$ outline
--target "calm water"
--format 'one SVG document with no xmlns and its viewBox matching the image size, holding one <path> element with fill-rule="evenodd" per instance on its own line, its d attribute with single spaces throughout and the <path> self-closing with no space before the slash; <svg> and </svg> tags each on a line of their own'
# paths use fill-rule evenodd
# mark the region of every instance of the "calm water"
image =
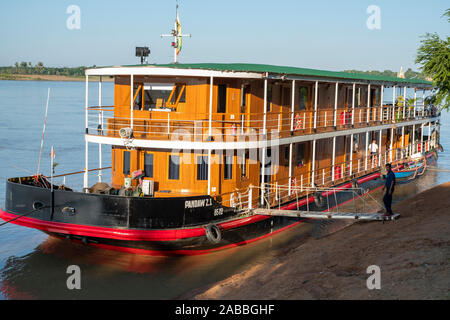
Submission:
<svg viewBox="0 0 450 320">
<path fill-rule="evenodd" d="M 13 225 L 0 226 L 0 299 L 172 299 L 189 291 L 220 280 L 250 267 L 255 263 L 283 253 L 309 239 L 316 231 L 327 232 L 344 227 L 346 223 L 337 223 L 320 225 L 305 223 L 282 233 L 246 246 L 197 257 L 153 257 L 133 255 L 95 249 L 51 238 L 41 232 Z M 21 176 L 36 172 L 37 168 L 47 92 L 50 87 L 51 94 L 41 167 L 44 175 L 50 172 L 50 149 L 53 144 L 56 151 L 56 174 L 82 170 L 84 166 L 84 83 L 72 82 L 30 82 L 0 81 L 0 207 L 4 207 L 5 178 L 15 176 Z M 450 180 L 450 172 L 428 172 L 416 182 L 396 188 L 396 200 L 407 198 L 424 190 Z M 438 168 L 450 169 L 450 114 L 443 114 L 440 141 L 446 151 L 439 157 Z M 67 275 L 66 270 L 69 265 L 79 265 L 82 271 L 82 291 L 69 291 L 66 286 Z M 113 88 L 111 83 L 104 83 L 103 88 L 103 105 L 112 105 Z M 89 168 L 98 167 L 98 149 L 92 144 Z M 83 175 L 69 177 L 66 181 L 68 185 L 81 189 Z M 90 86 L 90 105 L 98 101 L 98 85 L 93 82 Z M 104 151 L 104 166 L 110 165 L 110 155 Z M 90 182 L 96 180 L 96 173 L 91 173 Z M 380 199 L 381 195 L 374 192 L 374 196 Z M 104 174 L 105 182 L 109 178 Z"/>
</svg>

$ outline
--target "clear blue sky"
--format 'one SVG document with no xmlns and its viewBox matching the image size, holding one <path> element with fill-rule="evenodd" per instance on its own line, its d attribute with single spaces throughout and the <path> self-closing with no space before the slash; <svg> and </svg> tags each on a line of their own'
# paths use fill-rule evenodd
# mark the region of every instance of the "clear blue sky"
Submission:
<svg viewBox="0 0 450 320">
<path fill-rule="evenodd" d="M 185 39 L 180 62 L 242 62 L 275 64 L 333 70 L 355 69 L 374 70 L 418 68 L 414 63 L 416 52 L 421 36 L 428 32 L 437 32 L 441 37 L 448 36 L 450 24 L 441 16 L 450 5 L 448 0 L 417 1 L 413 0 L 318 0 L 314 1 L 292 0 L 228 0 L 224 1 L 208 0 L 180 0 L 180 15 L 184 33 L 192 33 L 193 38 Z M 149 45 L 152 51 L 150 63 L 167 63 L 172 61 L 173 53 L 169 38 L 161 39 L 160 33 L 169 33 L 173 26 L 175 13 L 175 0 L 130 0 L 126 1 L 90 0 L 37 0 L 0 1 L 0 66 L 12 65 L 17 61 L 30 61 L 34 64 L 41 60 L 47 66 L 111 65 L 134 64 L 138 62 L 134 55 L 134 46 Z M 369 5 L 378 5 L 381 10 L 381 30 L 370 30 L 365 26 L 369 15 L 365 12 Z M 70 15 L 65 12 L 69 5 L 78 5 L 81 10 L 81 30 L 68 30 L 65 24 Z"/>
</svg>

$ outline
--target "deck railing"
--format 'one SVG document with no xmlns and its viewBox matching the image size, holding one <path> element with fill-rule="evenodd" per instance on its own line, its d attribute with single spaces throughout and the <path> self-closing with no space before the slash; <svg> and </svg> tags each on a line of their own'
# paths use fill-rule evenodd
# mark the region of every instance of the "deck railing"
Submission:
<svg viewBox="0 0 450 320">
<path fill-rule="evenodd" d="M 281 179 L 276 179 L 276 182 L 266 183 L 261 186 L 252 186 L 226 193 L 217 196 L 218 201 L 225 206 L 236 207 L 240 209 L 251 208 L 256 208 L 262 204 L 261 197 L 261 188 L 264 188 L 264 203 L 268 203 L 273 206 L 304 197 L 313 194 L 311 190 L 327 188 L 333 189 L 337 186 L 345 182 L 352 182 L 353 187 L 358 186 L 353 182 L 360 177 L 377 172 L 384 168 L 386 163 L 391 163 L 393 166 L 408 159 L 411 155 L 417 152 L 424 152 L 429 151 L 436 146 L 435 141 L 431 140 L 407 145 L 402 148 L 397 148 L 390 150 L 385 150 L 375 155 L 360 156 L 348 161 L 336 163 L 334 166 L 320 166 L 313 171 L 308 170 L 301 174 L 294 175 Z M 312 184 L 312 176 L 314 175 L 314 184 Z"/>
<path fill-rule="evenodd" d="M 175 112 L 161 112 L 141 113 L 132 118 L 114 115 L 113 107 L 89 107 L 88 112 L 88 134 L 112 137 L 120 137 L 120 130 L 126 128 L 132 129 L 134 139 L 201 141 L 242 141 L 253 136 L 267 135 L 267 139 L 281 138 L 354 128 L 372 126 L 390 123 L 396 123 L 435 116 L 436 112 L 423 108 L 419 111 L 410 107 L 384 106 L 380 107 L 347 109 L 343 108 L 333 109 L 320 109 L 316 112 L 307 110 L 291 112 L 267 113 L 266 117 L 260 113 L 222 114 L 215 114 L 210 122 L 208 115 L 179 113 Z"/>
</svg>

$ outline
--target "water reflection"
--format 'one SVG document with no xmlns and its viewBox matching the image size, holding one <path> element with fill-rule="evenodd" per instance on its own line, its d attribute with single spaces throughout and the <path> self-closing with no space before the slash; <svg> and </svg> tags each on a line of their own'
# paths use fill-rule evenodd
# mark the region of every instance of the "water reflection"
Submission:
<svg viewBox="0 0 450 320">
<path fill-rule="evenodd" d="M 309 237 L 311 224 L 305 223 L 296 226 L 284 232 L 248 245 L 201 256 L 183 257 L 163 257 L 143 256 L 99 249 L 49 237 L 32 252 L 22 257 L 10 257 L 0 271 L 1 284 L 0 290 L 7 299 L 173 299 L 189 291 L 221 280 L 231 275 L 251 267 L 251 265 L 299 245 Z M 67 275 L 66 270 L 69 265 L 79 265 L 82 272 L 82 289 L 78 291 L 69 291 L 66 286 Z"/>
</svg>

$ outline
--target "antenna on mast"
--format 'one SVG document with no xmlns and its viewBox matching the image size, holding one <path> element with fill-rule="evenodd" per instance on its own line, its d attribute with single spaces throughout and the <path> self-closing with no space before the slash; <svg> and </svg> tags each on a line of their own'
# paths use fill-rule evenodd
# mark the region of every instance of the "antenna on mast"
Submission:
<svg viewBox="0 0 450 320">
<path fill-rule="evenodd" d="M 171 34 L 161 34 L 161 38 L 166 37 L 174 37 L 174 41 L 170 44 L 174 49 L 174 64 L 178 63 L 178 56 L 181 51 L 182 47 L 182 41 L 183 37 L 191 37 L 191 34 L 182 34 L 182 30 L 178 11 L 179 6 L 178 5 L 178 0 L 176 0 L 176 11 L 175 26 L 173 30 L 172 28 Z"/>
</svg>

